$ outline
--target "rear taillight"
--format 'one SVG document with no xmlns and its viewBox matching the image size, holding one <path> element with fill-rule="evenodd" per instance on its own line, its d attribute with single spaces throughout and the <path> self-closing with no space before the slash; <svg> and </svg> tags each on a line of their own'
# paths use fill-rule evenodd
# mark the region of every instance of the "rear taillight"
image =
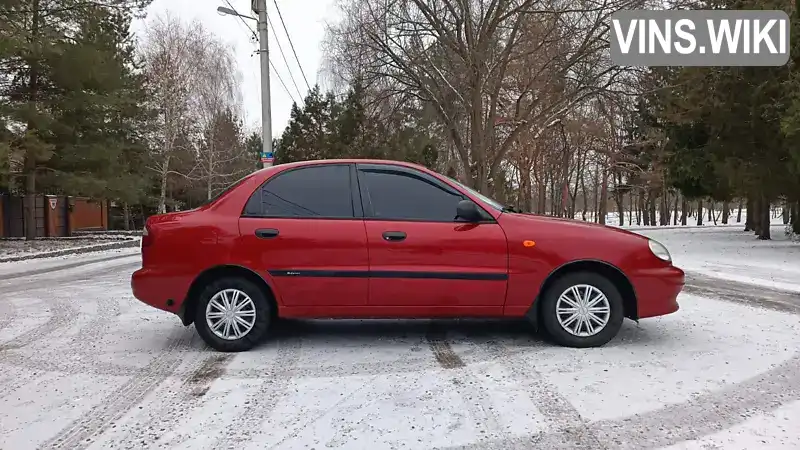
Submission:
<svg viewBox="0 0 800 450">
<path fill-rule="evenodd" d="M 152 236 L 149 232 L 146 226 L 143 230 L 141 242 L 141 247 L 143 248 L 148 246 L 152 244 Z"/>
</svg>

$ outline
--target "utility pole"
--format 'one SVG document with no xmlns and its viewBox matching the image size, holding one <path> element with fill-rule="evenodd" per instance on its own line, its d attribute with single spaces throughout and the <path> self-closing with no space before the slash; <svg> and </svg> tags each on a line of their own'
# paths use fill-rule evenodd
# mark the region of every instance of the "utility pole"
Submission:
<svg viewBox="0 0 800 450">
<path fill-rule="evenodd" d="M 266 0 L 252 0 L 252 9 L 258 16 L 259 49 L 261 76 L 262 123 L 262 134 L 263 146 L 261 160 L 264 168 L 272 166 L 274 160 L 274 156 L 272 146 L 271 113 L 270 79 L 269 70 L 268 29 L 268 24 L 266 4 Z"/>
<path fill-rule="evenodd" d="M 271 113 L 270 76 L 269 69 L 270 65 L 269 61 L 268 38 L 268 22 L 266 4 L 266 0 L 251 0 L 251 9 L 257 14 L 257 18 L 246 15 L 240 14 L 234 9 L 223 7 L 218 7 L 217 11 L 223 14 L 235 16 L 245 19 L 257 21 L 261 78 L 262 122 L 262 150 L 260 155 L 260 159 L 264 168 L 271 167 L 274 161 L 274 155 L 272 147 Z"/>
</svg>

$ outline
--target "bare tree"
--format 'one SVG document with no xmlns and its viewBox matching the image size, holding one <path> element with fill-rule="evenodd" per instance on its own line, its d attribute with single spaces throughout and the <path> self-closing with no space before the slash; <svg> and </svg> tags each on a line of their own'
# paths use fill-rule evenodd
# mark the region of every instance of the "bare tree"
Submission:
<svg viewBox="0 0 800 450">
<path fill-rule="evenodd" d="M 195 104 L 202 133 L 201 141 L 197 147 L 196 166 L 192 177 L 200 181 L 205 189 L 207 199 L 211 199 L 221 187 L 227 186 L 234 179 L 242 176 L 253 168 L 244 144 L 241 129 L 237 119 L 240 115 L 242 96 L 240 89 L 240 75 L 236 69 L 235 58 L 230 48 L 217 39 L 206 36 L 196 62 L 202 75 L 193 86 L 196 90 Z"/>
<path fill-rule="evenodd" d="M 613 82 L 617 68 L 611 65 L 607 53 L 607 17 L 616 10 L 634 5 L 633 0 L 603 0 L 599 2 L 536 0 L 350 0 L 342 5 L 345 19 L 330 30 L 332 67 L 339 64 L 340 75 L 357 74 L 374 85 L 381 84 L 390 94 L 409 96 L 433 105 L 457 155 L 468 184 L 486 193 L 514 145 L 523 133 L 532 132 L 534 137 L 577 104 Z M 545 79 L 559 79 L 561 96 L 547 99 L 537 91 Z M 525 77 L 510 77 L 515 68 L 532 59 L 537 61 Z"/>
<path fill-rule="evenodd" d="M 208 35 L 198 22 L 187 23 L 168 14 L 162 16 L 157 16 L 148 23 L 141 52 L 145 62 L 145 68 L 153 94 L 152 102 L 159 115 L 158 125 L 153 137 L 154 143 L 150 168 L 160 176 L 160 190 L 158 206 L 158 213 L 166 212 L 166 206 L 168 179 L 171 174 L 185 175 L 172 169 L 179 151 L 191 151 L 187 147 L 192 140 L 187 138 L 196 131 L 197 113 L 196 98 L 198 82 L 203 79 L 202 67 L 197 63 L 208 40 Z"/>
</svg>

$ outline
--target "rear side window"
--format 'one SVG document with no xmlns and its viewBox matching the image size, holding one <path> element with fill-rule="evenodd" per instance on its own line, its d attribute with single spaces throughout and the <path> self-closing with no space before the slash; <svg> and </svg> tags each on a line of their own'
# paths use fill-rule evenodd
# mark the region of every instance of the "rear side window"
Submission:
<svg viewBox="0 0 800 450">
<path fill-rule="evenodd" d="M 458 202 L 464 198 L 462 195 L 422 176 L 408 171 L 396 171 L 389 169 L 363 169 L 361 173 L 361 179 L 366 184 L 366 188 L 375 218 L 391 220 L 412 220 L 438 222 L 451 222 L 455 221 Z"/>
<path fill-rule="evenodd" d="M 326 165 L 296 169 L 280 174 L 269 180 L 250 197 L 245 209 L 245 215 L 253 217 L 333 218 L 350 218 L 354 216 L 350 183 L 350 167 L 346 165 Z"/>
</svg>

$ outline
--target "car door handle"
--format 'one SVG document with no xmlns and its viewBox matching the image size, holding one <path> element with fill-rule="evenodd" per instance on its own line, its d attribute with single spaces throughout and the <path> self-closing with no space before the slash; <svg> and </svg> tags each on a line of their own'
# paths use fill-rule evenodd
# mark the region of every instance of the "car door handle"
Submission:
<svg viewBox="0 0 800 450">
<path fill-rule="evenodd" d="M 382 234 L 384 240 L 389 241 L 400 241 L 405 240 L 407 236 L 405 232 L 397 231 L 387 231 Z"/>
<path fill-rule="evenodd" d="M 278 236 L 280 230 L 268 228 L 263 228 L 261 229 L 256 229 L 255 231 L 255 235 L 259 238 L 266 239 L 270 239 Z"/>
</svg>

